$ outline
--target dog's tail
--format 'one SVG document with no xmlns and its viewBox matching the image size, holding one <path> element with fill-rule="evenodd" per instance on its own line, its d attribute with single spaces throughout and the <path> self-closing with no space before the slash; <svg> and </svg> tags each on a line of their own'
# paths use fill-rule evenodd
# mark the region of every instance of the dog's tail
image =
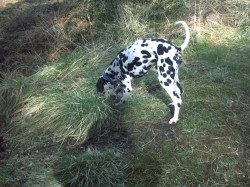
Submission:
<svg viewBox="0 0 250 187">
<path fill-rule="evenodd" d="M 184 42 L 180 47 L 182 51 L 187 47 L 190 40 L 190 33 L 189 28 L 186 22 L 184 21 L 179 21 L 175 22 L 175 25 L 180 24 L 182 24 L 185 30 L 186 36 Z"/>
</svg>

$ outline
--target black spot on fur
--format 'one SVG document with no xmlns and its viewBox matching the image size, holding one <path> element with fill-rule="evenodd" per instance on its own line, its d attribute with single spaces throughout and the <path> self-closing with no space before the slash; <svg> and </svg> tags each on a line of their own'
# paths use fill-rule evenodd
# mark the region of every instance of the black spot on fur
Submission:
<svg viewBox="0 0 250 187">
<path fill-rule="evenodd" d="M 181 48 L 175 45 L 173 45 L 178 52 L 181 52 Z"/>
<path fill-rule="evenodd" d="M 170 76 L 173 80 L 175 78 L 175 74 L 170 74 Z"/>
<path fill-rule="evenodd" d="M 120 68 L 122 68 L 123 64 L 122 60 L 120 58 L 118 61 Z"/>
<path fill-rule="evenodd" d="M 127 65 L 127 67 L 128 71 L 132 71 L 133 69 L 134 68 L 136 67 L 134 66 L 141 66 L 142 64 L 142 62 L 138 61 L 141 59 L 139 57 L 135 57 L 133 61 Z"/>
<path fill-rule="evenodd" d="M 121 74 L 120 80 L 124 80 L 127 76 L 128 71 L 127 73 L 126 70 L 124 74 Z"/>
<path fill-rule="evenodd" d="M 119 55 L 119 59 L 123 62 L 125 62 L 128 58 L 125 54 L 121 53 Z"/>
<path fill-rule="evenodd" d="M 128 58 L 128 56 L 124 56 L 123 61 L 124 62 L 126 62 Z"/>
<path fill-rule="evenodd" d="M 133 61 L 131 62 L 137 66 L 141 66 L 142 64 L 139 60 L 141 59 L 139 57 L 135 57 Z"/>
<path fill-rule="evenodd" d="M 151 54 L 146 50 L 142 50 L 141 53 L 143 54 L 143 58 L 150 58 L 151 56 Z"/>
<path fill-rule="evenodd" d="M 146 44 L 141 44 L 141 47 L 147 47 L 148 46 L 147 42 Z"/>
<path fill-rule="evenodd" d="M 159 60 L 156 59 L 154 59 L 149 62 L 154 63 L 155 63 Z"/>
<path fill-rule="evenodd" d="M 158 55 L 162 55 L 165 53 L 163 52 L 168 53 L 168 49 L 162 44 L 159 44 L 157 48 L 157 51 Z"/>
<path fill-rule="evenodd" d="M 169 83 L 168 82 L 164 82 L 165 87 L 166 86 L 169 86 Z"/>
<path fill-rule="evenodd" d="M 132 71 L 133 67 L 134 67 L 134 63 L 130 63 L 130 65 L 129 63 L 127 67 L 128 71 Z"/>
<path fill-rule="evenodd" d="M 155 57 L 157 63 L 158 60 L 158 56 L 156 52 L 154 50 L 154 53 Z"/>
<path fill-rule="evenodd" d="M 168 70 L 171 72 L 175 72 L 175 69 L 171 66 L 169 66 Z"/>
<path fill-rule="evenodd" d="M 183 94 L 184 91 L 183 90 L 179 82 L 176 83 L 178 88 L 180 89 L 180 93 Z"/>
<path fill-rule="evenodd" d="M 168 65 L 172 66 L 173 64 L 172 60 L 168 57 L 168 58 L 165 59 L 165 61 Z"/>
<path fill-rule="evenodd" d="M 126 72 L 124 68 L 121 68 L 121 73 L 123 74 L 127 73 Z"/>
<path fill-rule="evenodd" d="M 164 67 L 162 66 L 160 66 L 159 69 L 160 72 L 164 72 Z"/>
<path fill-rule="evenodd" d="M 173 95 L 178 98 L 180 98 L 176 92 L 174 91 L 173 90 Z"/>
</svg>

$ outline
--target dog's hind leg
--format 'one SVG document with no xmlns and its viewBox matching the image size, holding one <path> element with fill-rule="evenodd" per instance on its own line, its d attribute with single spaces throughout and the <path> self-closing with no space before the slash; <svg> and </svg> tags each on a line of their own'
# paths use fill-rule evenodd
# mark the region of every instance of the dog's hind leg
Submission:
<svg viewBox="0 0 250 187">
<path fill-rule="evenodd" d="M 178 119 L 179 121 L 179 113 L 182 102 L 181 95 L 179 94 L 178 93 L 175 89 L 174 85 L 172 84 L 167 87 L 164 85 L 163 87 L 167 92 L 171 98 L 172 100 L 172 104 L 174 107 L 174 113 L 173 117 L 169 120 L 169 124 L 172 124 L 177 123 Z"/>
<path fill-rule="evenodd" d="M 177 123 L 178 119 L 179 121 L 179 113 L 182 102 L 181 96 L 182 90 L 180 84 L 171 79 L 165 78 L 163 78 L 160 74 L 159 76 L 159 80 L 161 85 L 166 91 L 169 95 L 171 97 L 172 101 L 171 105 L 175 106 L 174 107 L 174 113 L 173 117 L 169 120 L 169 124 L 172 124 Z"/>
</svg>

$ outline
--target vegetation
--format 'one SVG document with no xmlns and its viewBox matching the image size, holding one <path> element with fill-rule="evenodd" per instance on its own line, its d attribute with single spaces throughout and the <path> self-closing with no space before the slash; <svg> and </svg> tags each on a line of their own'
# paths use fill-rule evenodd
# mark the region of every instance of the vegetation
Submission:
<svg viewBox="0 0 250 187">
<path fill-rule="evenodd" d="M 250 186 L 249 154 L 250 134 L 249 121 L 250 117 L 249 52 L 250 48 L 249 5 L 247 0 L 200 1 L 154 0 L 99 1 L 95 0 L 77 1 L 15 0 L 0 4 L 0 140 L 0 186 Z M 126 105 L 119 107 L 114 106 L 114 99 L 97 93 L 95 87 L 97 79 L 118 51 L 139 38 L 160 37 L 170 39 L 179 45 L 183 40 L 183 30 L 172 25 L 177 20 L 187 20 L 192 33 L 192 40 L 183 55 L 184 60 L 180 72 L 180 80 L 185 90 L 180 122 L 174 126 L 167 124 L 171 114 L 167 105 L 170 101 L 163 89 L 158 85 L 157 73 L 153 70 L 143 77 L 134 81 L 134 93 Z"/>
</svg>

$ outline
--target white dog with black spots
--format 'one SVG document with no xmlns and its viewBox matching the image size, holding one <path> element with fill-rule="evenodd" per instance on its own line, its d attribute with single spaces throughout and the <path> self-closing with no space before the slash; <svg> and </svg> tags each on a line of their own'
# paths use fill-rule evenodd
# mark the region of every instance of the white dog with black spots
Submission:
<svg viewBox="0 0 250 187">
<path fill-rule="evenodd" d="M 174 106 L 174 113 L 173 117 L 169 120 L 169 124 L 177 123 L 179 116 L 180 107 L 182 103 L 182 98 L 183 90 L 180 84 L 178 75 L 179 67 L 182 61 L 181 53 L 188 45 L 190 38 L 190 33 L 188 25 L 183 21 L 179 21 L 174 24 L 182 24 L 185 30 L 186 36 L 184 42 L 180 47 L 167 40 L 163 39 L 149 39 L 139 40 L 125 49 L 119 52 L 116 57 L 102 74 L 98 80 L 96 87 L 98 91 L 103 93 L 111 89 L 113 93 L 118 93 L 119 83 L 123 89 L 123 94 L 120 101 L 117 105 L 123 104 L 128 98 L 132 90 L 131 82 L 133 78 L 141 77 L 147 73 L 151 66 L 156 65 L 158 72 L 158 77 L 160 84 L 167 92 L 171 98 L 173 103 L 169 104 Z"/>
</svg>

